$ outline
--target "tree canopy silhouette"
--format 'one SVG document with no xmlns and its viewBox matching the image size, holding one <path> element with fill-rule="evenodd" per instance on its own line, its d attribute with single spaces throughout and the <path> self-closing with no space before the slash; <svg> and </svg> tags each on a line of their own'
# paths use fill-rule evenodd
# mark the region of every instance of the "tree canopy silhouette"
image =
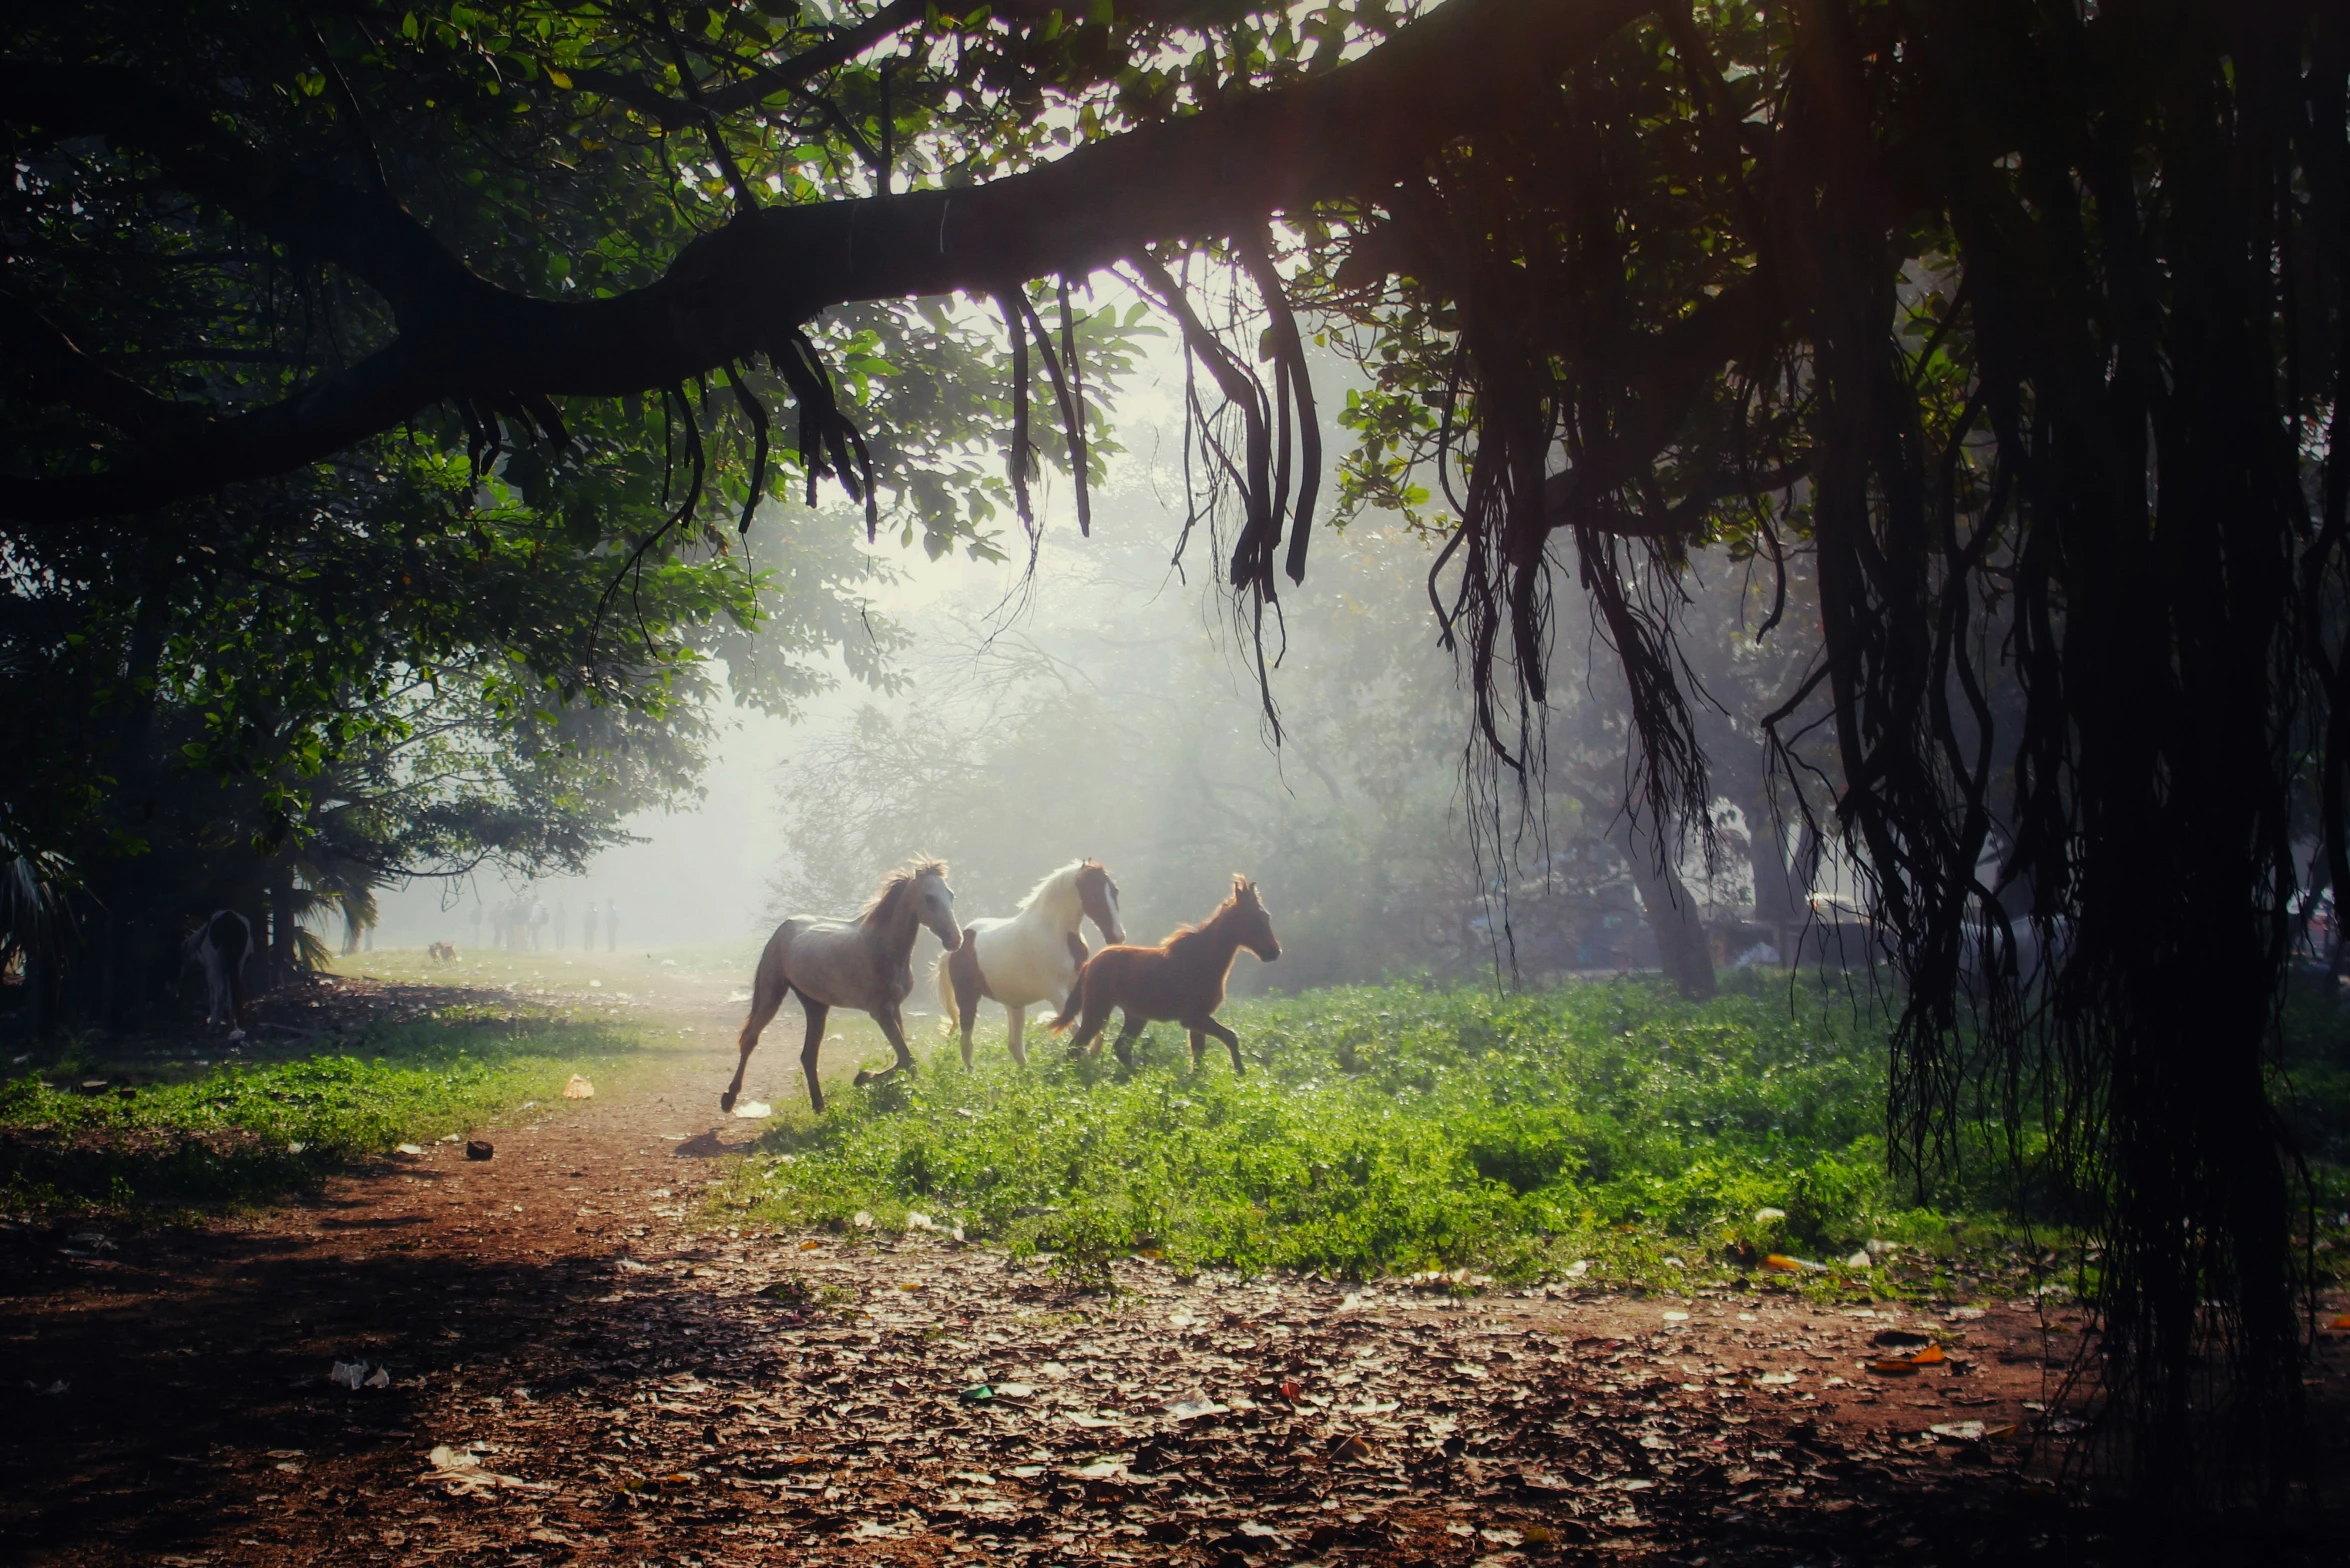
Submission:
<svg viewBox="0 0 2350 1568">
<path fill-rule="evenodd" d="M 1032 379 L 1058 417 L 1078 483 L 1101 456 L 1094 352 L 1127 327 L 1071 302 L 1105 268 L 1163 304 L 1196 367 L 1194 469 L 1230 588 L 1261 637 L 1284 575 L 1303 582 L 1317 499 L 1319 423 L 1299 318 L 1360 354 L 1372 389 L 1348 401 L 1338 506 L 1396 505 L 1443 539 L 1429 585 L 1438 626 L 1467 669 L 1479 756 L 1497 781 L 1539 765 L 1553 594 L 1570 574 L 1622 664 L 1640 751 L 1639 809 L 1669 831 L 1704 822 L 1711 793 L 1673 623 L 1672 577 L 1699 543 L 1813 556 L 1823 653 L 1797 694 L 1824 698 L 1837 765 L 1785 773 L 1780 800 L 1848 845 L 1900 981 L 1895 1115 L 1902 1158 L 1930 1172 L 1967 1096 L 2043 1111 L 2057 1165 L 2095 1194 L 2105 1378 L 2136 1473 L 2169 1486 L 2210 1455 L 2276 1474 L 2300 1399 L 2293 1171 L 2262 1083 L 2296 922 L 2316 887 L 2348 888 L 2345 374 L 2350 371 L 2350 20 L 2327 4 L 2040 0 L 1477 0 L 1262 10 L 1243 0 L 1109 0 L 1084 11 L 1006 0 L 979 9 L 438 3 L 325 9 L 82 4 L 12 23 L 0 98 L 18 183 L 6 202 L 0 511 L 15 559 L 35 562 L 61 538 L 170 545 L 186 502 L 406 440 L 460 447 L 484 470 L 517 441 L 559 453 L 660 438 L 696 505 L 833 477 L 879 521 L 884 495 L 946 549 L 1005 494 L 1028 516 Z M 970 317 L 901 302 L 959 291 L 1001 310 L 1007 356 L 970 349 Z M 991 428 L 1009 438 L 1003 482 L 973 466 Z M 913 360 L 961 344 L 961 374 L 924 377 Z"/>
</svg>

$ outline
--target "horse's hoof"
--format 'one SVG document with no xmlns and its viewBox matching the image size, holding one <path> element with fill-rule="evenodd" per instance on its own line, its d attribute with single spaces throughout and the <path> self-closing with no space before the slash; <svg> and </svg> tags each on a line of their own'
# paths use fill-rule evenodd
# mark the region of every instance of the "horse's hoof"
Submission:
<svg viewBox="0 0 2350 1568">
<path fill-rule="evenodd" d="M 866 1070 L 860 1070 L 854 1075 L 853 1084 L 858 1087 L 863 1087 L 873 1081 L 875 1075 Z"/>
<path fill-rule="evenodd" d="M 729 1113 L 733 1110 L 737 1096 L 733 1091 L 722 1092 L 720 1099 L 720 1106 L 722 1113 Z"/>
</svg>

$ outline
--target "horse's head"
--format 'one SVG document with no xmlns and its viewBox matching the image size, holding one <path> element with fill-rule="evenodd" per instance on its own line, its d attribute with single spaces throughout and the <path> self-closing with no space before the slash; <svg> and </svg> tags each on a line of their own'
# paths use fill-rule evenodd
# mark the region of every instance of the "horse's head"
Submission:
<svg viewBox="0 0 2350 1568">
<path fill-rule="evenodd" d="M 1122 944 L 1126 941 L 1119 910 L 1119 890 L 1102 865 L 1090 859 L 1081 863 L 1076 880 L 1076 888 L 1083 914 L 1094 923 L 1109 944 Z"/>
<path fill-rule="evenodd" d="M 945 949 L 950 952 L 957 950 L 962 942 L 961 930 L 953 915 L 953 893 L 946 880 L 947 867 L 941 862 L 926 862 L 916 869 L 907 890 L 919 921 L 936 935 Z"/>
<path fill-rule="evenodd" d="M 1280 955 L 1280 945 L 1272 927 L 1269 915 L 1253 882 L 1237 872 L 1233 878 L 1233 892 L 1225 907 L 1225 915 L 1237 940 L 1265 962 L 1276 961 Z"/>
</svg>

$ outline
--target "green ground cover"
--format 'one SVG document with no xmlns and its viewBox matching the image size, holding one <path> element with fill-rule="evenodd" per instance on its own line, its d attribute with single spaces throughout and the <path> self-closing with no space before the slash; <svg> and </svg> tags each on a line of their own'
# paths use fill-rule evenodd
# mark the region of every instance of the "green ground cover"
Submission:
<svg viewBox="0 0 2350 1568">
<path fill-rule="evenodd" d="M 1106 1259 L 1137 1251 L 1186 1267 L 1311 1270 L 1362 1278 L 1468 1268 L 1506 1279 L 1668 1284 L 1747 1275 L 1772 1254 L 1826 1265 L 1777 1275 L 1818 1291 L 1972 1296 L 2076 1283 L 2095 1262 L 2068 1249 L 2060 1200 L 2028 1228 L 2005 1213 L 2009 1150 L 1984 1124 L 1967 1127 L 1971 1175 L 1924 1195 L 1886 1175 L 1884 1024 L 1837 986 L 1750 972 L 1701 1005 L 1644 980 L 1582 985 L 1530 996 L 1400 985 L 1329 990 L 1231 1007 L 1252 1071 L 1236 1082 L 1219 1050 L 1195 1073 L 1178 1030 L 1151 1030 L 1133 1074 L 1044 1045 L 1023 1072 L 984 1042 L 975 1072 L 938 1050 L 916 1080 L 840 1092 L 823 1119 L 787 1107 L 721 1201 L 785 1226 L 907 1225 L 910 1216 L 1024 1253 L 1052 1253 L 1097 1278 Z M 2292 1014 L 2279 1097 L 2314 1158 L 2320 1202 L 2341 1190 L 2350 1061 L 2338 1008 L 2330 999 Z M 2342 1240 L 2330 1214 L 2318 1239 Z"/>
<path fill-rule="evenodd" d="M 458 1004 L 401 1020 L 359 1026 L 326 1045 L 257 1032 L 237 1058 L 197 1060 L 193 1053 L 223 1045 L 136 1048 L 95 1041 L 71 1043 L 52 1061 L 19 1060 L 0 1081 L 0 1214 L 102 1211 L 147 1218 L 181 1209 L 266 1201 L 312 1186 L 332 1170 L 382 1155 L 399 1143 L 470 1131 L 533 1101 L 553 1106 L 570 1074 L 622 1069 L 645 1048 L 639 1029 L 494 1004 Z"/>
<path fill-rule="evenodd" d="M 1229 1008 L 1253 1070 L 1237 1082 L 1219 1051 L 1195 1074 L 1178 1030 L 1151 1030 L 1134 1074 L 1042 1046 L 1024 1073 L 984 1044 L 976 1072 L 938 1052 L 918 1079 L 841 1093 L 822 1120 L 789 1108 L 728 1195 L 778 1224 L 905 1224 L 909 1214 L 1013 1247 L 1089 1261 L 1141 1250 L 1183 1266 L 1318 1270 L 1355 1278 L 1467 1267 L 1510 1279 L 1711 1276 L 1776 1253 L 1832 1265 L 1815 1283 L 1872 1281 L 1883 1271 L 1847 1262 L 1873 1239 L 1921 1255 L 1950 1253 L 1957 1231 L 1943 1213 L 1917 1207 L 1885 1178 L 1883 1037 L 1859 1020 L 1843 991 L 1789 984 L 1784 975 L 1742 975 L 1726 995 L 1693 1006 L 1653 982 L 1593 983 L 1530 996 L 1398 985 L 1320 991 Z"/>
</svg>

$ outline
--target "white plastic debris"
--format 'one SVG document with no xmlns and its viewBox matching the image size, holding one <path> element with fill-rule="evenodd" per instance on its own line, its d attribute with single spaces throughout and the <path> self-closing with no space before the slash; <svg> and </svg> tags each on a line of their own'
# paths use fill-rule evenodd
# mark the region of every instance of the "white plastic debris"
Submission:
<svg viewBox="0 0 2350 1568">
<path fill-rule="evenodd" d="M 1783 1209 L 1775 1207 L 1758 1208 L 1754 1215 L 1754 1224 L 1768 1224 L 1784 1221 L 1787 1217 L 1787 1212 Z"/>
<path fill-rule="evenodd" d="M 414 1157 L 423 1155 L 426 1151 L 422 1146 L 412 1143 L 404 1142 L 397 1145 L 394 1151 L 402 1155 Z"/>
<path fill-rule="evenodd" d="M 732 1113 L 735 1118 L 749 1120 L 764 1119 L 772 1115 L 771 1106 L 766 1102 L 747 1100 L 738 1103 Z"/>
<path fill-rule="evenodd" d="M 1846 1267 L 1854 1269 L 1864 1269 L 1870 1267 L 1873 1261 L 1867 1251 L 1863 1249 L 1852 1254 L 1846 1261 Z"/>
<path fill-rule="evenodd" d="M 365 1361 L 347 1362 L 337 1360 L 330 1374 L 330 1383 L 356 1391 L 365 1384 L 369 1370 Z"/>
<path fill-rule="evenodd" d="M 393 1383 L 387 1368 L 379 1366 L 365 1381 L 363 1386 L 371 1388 L 388 1388 Z"/>
<path fill-rule="evenodd" d="M 575 1074 L 569 1078 L 562 1092 L 564 1098 L 571 1100 L 581 1100 L 592 1099 L 595 1094 L 595 1088 L 591 1081 L 583 1076 Z"/>
</svg>

